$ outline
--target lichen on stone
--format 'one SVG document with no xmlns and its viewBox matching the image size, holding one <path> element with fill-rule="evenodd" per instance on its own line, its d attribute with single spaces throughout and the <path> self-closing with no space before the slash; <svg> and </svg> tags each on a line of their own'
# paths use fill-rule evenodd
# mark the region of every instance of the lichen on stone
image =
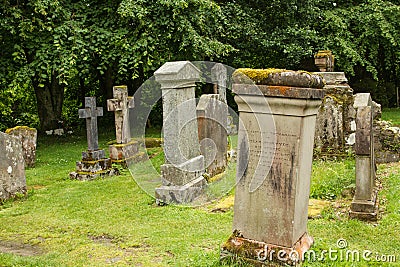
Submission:
<svg viewBox="0 0 400 267">
<path fill-rule="evenodd" d="M 5 132 L 5 133 L 9 134 L 17 130 L 23 130 L 36 131 L 36 129 L 35 128 L 31 128 L 27 126 L 15 126 L 17 127 L 7 129 Z"/>
<path fill-rule="evenodd" d="M 330 57 L 334 58 L 334 55 L 333 55 L 331 50 L 321 50 L 317 52 L 314 56 L 316 58 L 321 58 Z"/>
<path fill-rule="evenodd" d="M 319 75 L 310 73 L 306 71 L 297 71 L 282 69 L 277 69 L 271 68 L 265 69 L 261 69 L 239 68 L 233 74 L 233 79 L 234 83 L 241 84 L 247 84 L 254 83 L 258 85 L 285 86 L 297 87 L 318 88 L 320 89 L 324 87 L 324 83 L 323 78 Z"/>
</svg>

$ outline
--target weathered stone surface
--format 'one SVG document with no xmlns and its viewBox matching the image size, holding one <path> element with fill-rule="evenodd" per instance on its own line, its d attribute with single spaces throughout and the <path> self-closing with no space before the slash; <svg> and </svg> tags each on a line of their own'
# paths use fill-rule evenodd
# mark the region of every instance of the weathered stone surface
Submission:
<svg viewBox="0 0 400 267">
<path fill-rule="evenodd" d="M 355 151 L 357 155 L 367 155 L 371 156 L 371 153 L 373 153 L 373 123 L 372 118 L 373 114 L 372 113 L 371 106 L 361 106 L 363 107 L 358 107 L 357 111 L 356 126 L 357 124 L 356 136 Z"/>
<path fill-rule="evenodd" d="M 192 200 L 202 191 L 197 189 L 197 185 L 203 185 L 206 181 L 202 182 L 204 170 L 204 157 L 200 155 L 200 146 L 198 136 L 198 128 L 196 116 L 195 84 L 200 78 L 200 71 L 191 63 L 187 61 L 167 62 L 154 73 L 156 81 L 160 83 L 162 92 L 163 108 L 163 130 L 164 144 L 165 164 L 161 166 L 163 186 L 156 189 L 156 196 L 162 203 L 165 200 L 177 203 L 181 200 Z M 176 186 L 181 187 L 180 195 L 183 197 L 170 198 L 170 193 L 173 194 L 177 190 Z M 190 183 L 193 181 L 199 181 L 194 184 Z M 185 197 L 187 194 L 191 197 Z M 168 186 L 171 191 L 168 191 Z"/>
<path fill-rule="evenodd" d="M 270 244 L 249 239 L 243 237 L 240 232 L 236 232 L 223 244 L 221 251 L 221 261 L 231 262 L 239 257 L 243 261 L 250 263 L 254 266 L 299 266 L 300 263 L 305 252 L 310 249 L 314 242 L 313 238 L 306 233 L 290 248 L 285 247 L 274 244 Z"/>
<path fill-rule="evenodd" d="M 375 155 L 377 163 L 396 162 L 400 161 L 400 128 L 391 126 L 390 122 L 379 120 L 374 120 L 374 141 Z"/>
<path fill-rule="evenodd" d="M 357 94 L 355 98 L 354 106 L 357 110 L 356 125 L 356 141 L 355 145 L 356 159 L 356 186 L 355 195 L 352 202 L 350 216 L 354 218 L 360 217 L 362 220 L 366 218 L 365 214 L 369 212 L 371 218 L 376 218 L 376 196 L 377 194 L 375 186 L 375 174 L 376 170 L 374 152 L 373 118 L 372 102 L 370 94 Z"/>
<path fill-rule="evenodd" d="M 80 109 L 79 112 L 79 118 L 84 118 L 87 120 L 86 121 L 88 148 L 89 151 L 96 150 L 98 150 L 98 135 L 97 120 L 97 116 L 102 116 L 103 114 L 103 109 L 100 107 L 96 107 L 96 98 L 94 97 L 85 97 L 85 109 Z"/>
<path fill-rule="evenodd" d="M 326 83 L 324 88 L 326 92 L 323 102 L 318 112 L 316 124 L 315 141 L 315 146 L 316 150 L 319 154 L 324 156 L 332 154 L 336 155 L 345 154 L 349 147 L 353 146 L 355 142 L 355 122 L 356 112 L 353 106 L 354 101 L 353 90 L 346 84 L 347 80 L 343 72 L 322 72 L 317 74 L 322 76 Z"/>
<path fill-rule="evenodd" d="M 96 108 L 96 97 L 85 97 L 85 109 L 79 109 L 79 117 L 86 119 L 87 132 L 88 150 L 83 152 L 82 153 L 82 160 L 76 162 L 76 171 L 69 174 L 70 178 L 80 180 L 91 180 L 100 177 L 109 176 L 114 175 L 119 173 L 112 168 L 112 164 L 111 159 L 105 157 L 105 151 L 98 148 L 98 137 L 97 120 L 97 116 L 102 116 L 102 108 Z"/>
<path fill-rule="evenodd" d="M 293 87 L 316 88 L 323 88 L 324 84 L 323 80 L 321 76 L 303 71 L 295 71 L 280 69 L 254 69 L 242 68 L 236 70 L 232 76 L 234 84 L 252 84 L 263 85 L 280 86 Z"/>
<path fill-rule="evenodd" d="M 201 154 L 204 156 L 206 171 L 211 177 L 223 172 L 227 165 L 227 117 L 228 111 L 226 103 L 220 100 L 218 94 L 210 94 L 208 95 L 202 95 L 197 106 L 196 113 L 197 111 L 198 130 Z"/>
<path fill-rule="evenodd" d="M 114 99 L 107 99 L 107 107 L 108 111 L 114 111 L 115 115 L 116 140 L 117 144 L 125 144 L 131 141 L 130 129 L 129 118 L 129 109 L 134 107 L 134 101 L 133 97 L 128 97 L 128 90 L 127 86 L 113 86 L 113 95 Z"/>
<path fill-rule="evenodd" d="M 0 201 L 15 197 L 18 194 L 25 194 L 27 191 L 25 173 L 25 164 L 23 156 L 22 144 L 19 138 L 0 132 Z"/>
<path fill-rule="evenodd" d="M 217 63 L 212 67 L 211 72 L 211 80 L 214 84 L 214 93 L 219 95 L 219 100 L 225 103 L 227 103 L 226 95 L 227 79 L 227 71 L 226 67 L 222 64 L 221 63 Z"/>
<path fill-rule="evenodd" d="M 22 144 L 23 154 L 25 162 L 25 166 L 29 167 L 33 167 L 35 166 L 36 158 L 37 130 L 33 128 L 30 128 L 26 126 L 19 126 L 9 129 L 6 130 L 6 133 L 17 137 L 20 138 Z"/>
<path fill-rule="evenodd" d="M 301 92 L 298 98 L 294 98 L 294 95 L 287 94 L 291 97 L 284 97 L 287 90 L 277 97 L 273 87 L 257 86 L 262 91 L 257 94 L 256 89 L 253 90 L 234 84 L 234 92 L 238 94 L 235 99 L 238 105 L 240 120 L 238 142 L 237 185 L 235 191 L 235 198 L 233 228 L 234 232 L 240 232 L 242 238 L 266 244 L 272 244 L 292 251 L 300 239 L 306 234 L 308 213 L 308 199 L 309 195 L 313 145 L 316 114 L 321 102 L 317 97 L 324 94 L 314 93 L 310 87 L 310 92 L 302 92 L 306 88 L 295 88 L 294 90 Z M 226 250 L 238 256 L 245 255 L 249 257 L 254 249 L 243 247 L 243 253 L 239 254 L 228 246 Z"/>
<path fill-rule="evenodd" d="M 320 50 L 314 55 L 315 64 L 321 72 L 333 72 L 334 70 L 334 56 L 330 50 Z"/>
<path fill-rule="evenodd" d="M 324 97 L 325 91 L 320 89 L 306 88 L 301 88 L 285 86 L 258 85 L 257 87 L 251 84 L 234 84 L 232 90 L 235 94 L 250 95 L 256 95 L 261 93 L 262 95 L 274 97 L 281 97 L 303 99 L 320 99 Z"/>
</svg>

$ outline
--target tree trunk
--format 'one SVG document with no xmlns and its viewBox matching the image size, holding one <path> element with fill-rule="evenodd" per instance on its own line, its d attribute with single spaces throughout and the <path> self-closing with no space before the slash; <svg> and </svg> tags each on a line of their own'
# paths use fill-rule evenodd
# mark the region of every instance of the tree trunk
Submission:
<svg viewBox="0 0 400 267">
<path fill-rule="evenodd" d="M 34 85 L 37 102 L 38 113 L 40 124 L 40 129 L 42 132 L 44 131 L 56 129 L 58 128 L 58 122 L 62 120 L 62 108 L 64 96 L 64 86 L 60 85 L 56 77 L 56 73 L 52 72 L 51 82 L 45 84 L 43 87 L 39 87 L 37 83 Z"/>
<path fill-rule="evenodd" d="M 103 98 L 104 103 L 101 104 L 104 106 L 106 106 L 105 102 L 108 98 L 109 99 L 113 98 L 113 73 L 111 67 L 110 67 L 105 71 L 103 76 L 99 76 L 99 79 L 101 92 L 104 97 Z"/>
</svg>

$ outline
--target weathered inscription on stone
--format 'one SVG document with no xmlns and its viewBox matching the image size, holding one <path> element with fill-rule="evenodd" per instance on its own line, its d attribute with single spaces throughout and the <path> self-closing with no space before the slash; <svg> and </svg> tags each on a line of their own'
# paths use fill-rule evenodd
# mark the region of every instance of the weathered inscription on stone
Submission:
<svg viewBox="0 0 400 267">
<path fill-rule="evenodd" d="M 283 198 L 291 197 L 292 190 L 293 186 L 294 164 L 296 149 L 295 144 L 298 136 L 293 134 L 274 132 L 270 131 L 248 130 L 247 133 L 246 143 L 248 144 L 248 162 L 246 170 L 243 176 L 242 180 L 251 191 L 258 189 L 253 186 L 254 182 L 262 186 L 267 195 L 278 195 Z M 276 138 L 268 138 L 274 136 Z M 244 167 L 243 165 L 240 169 Z"/>
</svg>

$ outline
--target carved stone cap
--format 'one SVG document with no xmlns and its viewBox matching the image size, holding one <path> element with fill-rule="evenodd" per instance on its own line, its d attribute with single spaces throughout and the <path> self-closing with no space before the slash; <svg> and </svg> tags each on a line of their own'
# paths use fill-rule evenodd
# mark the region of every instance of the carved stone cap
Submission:
<svg viewBox="0 0 400 267">
<path fill-rule="evenodd" d="M 348 81 L 346 77 L 344 72 L 315 72 L 312 74 L 316 74 L 322 77 L 327 85 L 334 85 L 347 83 Z"/>
<path fill-rule="evenodd" d="M 201 72 L 198 68 L 188 61 L 178 61 L 176 62 L 168 62 L 163 65 L 154 73 L 155 80 L 161 84 L 161 89 L 176 89 L 188 87 L 195 86 L 195 82 L 199 81 Z"/>
<path fill-rule="evenodd" d="M 286 86 L 294 87 L 315 88 L 324 88 L 324 82 L 321 76 L 304 71 L 296 71 L 281 69 L 254 69 L 242 68 L 236 70 L 233 74 L 233 82 L 236 83 L 245 84 L 254 83 L 258 85 Z"/>
<path fill-rule="evenodd" d="M 272 97 L 296 98 L 299 99 L 320 99 L 324 98 L 325 94 L 325 90 L 321 89 L 311 88 L 307 88 L 284 86 L 257 85 L 243 84 L 233 84 L 232 90 L 235 94 L 242 95 L 260 95 Z"/>
</svg>

